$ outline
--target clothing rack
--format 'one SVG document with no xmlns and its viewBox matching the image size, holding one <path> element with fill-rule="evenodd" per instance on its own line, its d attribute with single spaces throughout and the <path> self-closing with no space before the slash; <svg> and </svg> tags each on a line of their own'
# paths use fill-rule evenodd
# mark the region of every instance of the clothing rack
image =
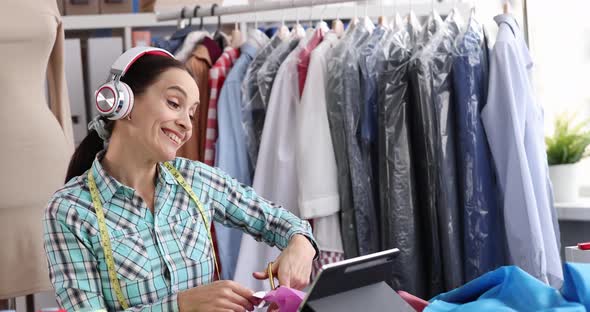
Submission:
<svg viewBox="0 0 590 312">
<path fill-rule="evenodd" d="M 224 6 L 213 5 L 206 7 L 201 7 L 195 12 L 196 4 L 191 10 L 186 10 L 187 7 L 177 11 L 157 13 L 157 21 L 179 20 L 182 16 L 183 10 L 188 13 L 184 15 L 185 18 L 229 15 L 267 11 L 289 9 L 299 8 L 303 7 L 320 6 L 331 4 L 353 3 L 358 1 L 344 0 L 298 0 L 296 1 L 291 1 L 288 3 L 282 3 L 282 1 L 268 2 L 257 4 L 222 7 Z"/>
</svg>

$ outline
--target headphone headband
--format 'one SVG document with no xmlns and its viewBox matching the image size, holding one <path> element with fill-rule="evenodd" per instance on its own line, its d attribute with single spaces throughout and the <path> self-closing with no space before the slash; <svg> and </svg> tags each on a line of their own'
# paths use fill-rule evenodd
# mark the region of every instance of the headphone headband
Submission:
<svg viewBox="0 0 590 312">
<path fill-rule="evenodd" d="M 135 47 L 126 51 L 120 56 L 117 59 L 113 64 L 111 68 L 111 74 L 119 77 L 123 76 L 135 61 L 141 57 L 146 54 L 159 55 L 166 56 L 174 58 L 174 56 L 169 52 L 165 50 L 159 48 L 149 47 Z M 108 78 L 111 79 L 111 77 Z"/>
</svg>

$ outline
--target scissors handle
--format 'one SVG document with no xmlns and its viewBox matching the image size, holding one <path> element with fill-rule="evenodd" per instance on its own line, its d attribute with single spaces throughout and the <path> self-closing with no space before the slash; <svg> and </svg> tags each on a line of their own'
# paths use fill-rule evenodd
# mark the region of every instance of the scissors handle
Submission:
<svg viewBox="0 0 590 312">
<path fill-rule="evenodd" d="M 267 267 L 267 274 L 270 282 L 271 290 L 272 290 L 276 289 L 274 281 L 274 277 L 273 275 L 272 268 L 273 262 L 270 262 Z"/>
</svg>

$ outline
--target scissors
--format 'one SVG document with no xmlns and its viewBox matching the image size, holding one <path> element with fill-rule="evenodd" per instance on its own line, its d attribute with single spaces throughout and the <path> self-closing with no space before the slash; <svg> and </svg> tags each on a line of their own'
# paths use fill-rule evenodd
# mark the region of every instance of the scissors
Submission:
<svg viewBox="0 0 590 312">
<path fill-rule="evenodd" d="M 276 289 L 273 272 L 272 273 L 272 268 L 273 262 L 270 262 L 267 267 L 267 273 L 269 280 L 271 288 L 271 290 L 275 290 Z"/>
</svg>

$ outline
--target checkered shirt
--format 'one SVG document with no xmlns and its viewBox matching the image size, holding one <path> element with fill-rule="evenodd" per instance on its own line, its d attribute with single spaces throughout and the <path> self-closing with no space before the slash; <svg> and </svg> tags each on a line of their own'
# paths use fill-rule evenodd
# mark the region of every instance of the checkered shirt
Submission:
<svg viewBox="0 0 590 312">
<path fill-rule="evenodd" d="M 204 163 L 210 166 L 213 166 L 215 161 L 215 145 L 217 140 L 218 134 L 217 107 L 218 98 L 226 77 L 234 63 L 240 54 L 240 50 L 233 48 L 227 48 L 209 71 L 209 80 L 210 96 L 208 110 L 208 114 L 205 145 L 205 154 Z"/>
<path fill-rule="evenodd" d="M 160 163 L 157 168 L 154 215 L 134 190 L 122 184 L 106 173 L 99 161 L 105 152 L 101 152 L 91 167 L 105 212 L 106 223 L 110 237 L 117 275 L 124 295 L 133 311 L 177 311 L 177 292 L 212 282 L 215 269 L 211 254 L 210 241 L 196 205 L 167 169 Z M 81 176 L 74 178 L 52 196 L 45 213 L 44 222 L 45 229 L 44 242 L 51 279 L 60 305 L 69 311 L 85 309 L 95 309 L 122 310 L 116 298 L 109 279 L 96 216 L 88 186 L 88 171 Z M 173 163 L 199 198 L 208 217 L 228 226 L 240 228 L 257 239 L 284 249 L 293 235 L 302 233 L 313 242 L 310 225 L 278 206 L 258 196 L 253 189 L 244 185 L 217 169 L 198 162 L 178 157 Z"/>
</svg>

